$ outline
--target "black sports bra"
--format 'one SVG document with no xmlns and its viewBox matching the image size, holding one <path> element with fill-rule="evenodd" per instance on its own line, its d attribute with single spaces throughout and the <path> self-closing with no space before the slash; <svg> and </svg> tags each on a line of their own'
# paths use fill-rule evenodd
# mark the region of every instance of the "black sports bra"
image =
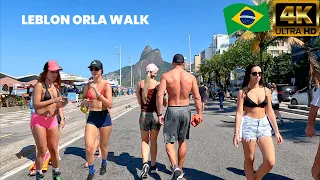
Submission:
<svg viewBox="0 0 320 180">
<path fill-rule="evenodd" d="M 51 96 L 48 89 L 46 84 L 44 83 L 46 89 L 45 94 L 42 100 L 40 101 L 46 101 L 51 99 Z M 57 94 L 59 95 L 59 93 L 57 89 L 55 90 L 57 90 Z"/>
<path fill-rule="evenodd" d="M 247 94 L 249 92 L 244 91 L 246 95 L 245 99 L 244 100 L 244 104 L 242 104 L 246 107 L 253 108 L 258 107 L 263 108 L 268 104 L 268 100 L 266 95 L 265 96 L 264 102 L 263 100 L 260 104 L 257 104 L 249 98 Z M 265 93 L 266 94 L 266 90 Z M 265 88 L 264 89 L 265 91 Z"/>
</svg>

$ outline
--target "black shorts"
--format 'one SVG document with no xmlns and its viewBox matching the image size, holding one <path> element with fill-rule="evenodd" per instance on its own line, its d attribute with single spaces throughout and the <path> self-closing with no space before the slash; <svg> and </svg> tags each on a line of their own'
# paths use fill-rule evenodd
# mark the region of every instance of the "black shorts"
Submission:
<svg viewBox="0 0 320 180">
<path fill-rule="evenodd" d="M 89 111 L 89 114 L 87 120 L 87 124 L 91 124 L 97 127 L 98 128 L 109 126 L 113 125 L 112 124 L 111 118 L 109 113 L 108 110 L 103 110 L 105 111 Z"/>
<path fill-rule="evenodd" d="M 272 104 L 273 111 L 274 110 L 279 110 L 279 104 L 278 103 L 276 104 Z"/>
<path fill-rule="evenodd" d="M 206 97 L 202 97 L 201 95 L 201 99 L 202 103 L 205 103 L 206 99 Z"/>
</svg>

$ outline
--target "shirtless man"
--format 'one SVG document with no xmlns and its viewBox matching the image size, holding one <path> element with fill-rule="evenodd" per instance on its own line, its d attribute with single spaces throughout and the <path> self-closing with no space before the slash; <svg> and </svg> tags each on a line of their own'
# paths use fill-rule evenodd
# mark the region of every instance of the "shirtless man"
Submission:
<svg viewBox="0 0 320 180">
<path fill-rule="evenodd" d="M 163 131 L 164 135 L 164 140 L 166 144 L 166 150 L 170 161 L 172 165 L 172 172 L 171 179 L 173 180 L 182 179 L 183 175 L 182 169 L 185 159 L 187 151 L 186 139 L 189 139 L 190 124 L 191 116 L 191 112 L 189 108 L 189 94 L 191 91 L 195 102 L 197 112 L 202 120 L 202 105 L 198 86 L 195 77 L 191 74 L 187 72 L 183 69 L 185 64 L 184 57 L 180 54 L 176 54 L 173 58 L 172 64 L 174 68 L 170 71 L 162 75 L 157 95 L 157 113 L 159 121 L 164 127 Z M 163 98 L 165 90 L 167 90 L 168 96 L 168 107 L 164 119 L 162 114 Z M 177 161 L 177 153 L 174 144 L 177 140 L 179 142 L 178 157 L 178 164 Z"/>
</svg>

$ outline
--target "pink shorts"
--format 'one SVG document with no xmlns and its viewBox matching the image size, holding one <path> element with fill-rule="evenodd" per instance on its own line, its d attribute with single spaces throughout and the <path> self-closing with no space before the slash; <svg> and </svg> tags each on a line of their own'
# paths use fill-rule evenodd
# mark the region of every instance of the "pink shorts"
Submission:
<svg viewBox="0 0 320 180">
<path fill-rule="evenodd" d="M 46 129 L 50 129 L 55 127 L 59 125 L 58 124 L 57 117 L 56 116 L 52 117 L 42 116 L 38 114 L 34 113 L 33 113 L 31 117 L 30 125 L 31 129 L 36 126 L 40 126 L 46 128 Z"/>
</svg>

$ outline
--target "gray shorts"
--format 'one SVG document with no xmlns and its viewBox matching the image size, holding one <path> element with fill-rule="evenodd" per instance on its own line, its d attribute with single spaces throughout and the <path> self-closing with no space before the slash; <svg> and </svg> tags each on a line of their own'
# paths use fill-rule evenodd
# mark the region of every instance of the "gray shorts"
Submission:
<svg viewBox="0 0 320 180">
<path fill-rule="evenodd" d="M 272 136 L 270 123 L 269 122 L 268 118 L 265 116 L 264 118 L 258 119 L 247 116 L 244 116 L 241 122 L 240 129 L 240 138 L 243 138 L 246 142 L 259 139 L 258 140 L 264 137 L 267 137 Z"/>
<path fill-rule="evenodd" d="M 157 121 L 159 120 L 154 118 L 154 113 L 152 112 L 146 112 L 142 111 L 140 114 L 139 124 L 140 126 L 140 130 L 147 131 L 156 130 L 160 130 L 161 124 Z"/>
<path fill-rule="evenodd" d="M 189 106 L 168 106 L 165 116 L 163 134 L 164 132 L 164 141 L 166 144 L 169 143 L 173 143 L 177 141 L 178 140 L 183 142 L 186 140 L 184 139 L 189 139 L 190 124 L 191 116 L 191 112 Z"/>
</svg>

